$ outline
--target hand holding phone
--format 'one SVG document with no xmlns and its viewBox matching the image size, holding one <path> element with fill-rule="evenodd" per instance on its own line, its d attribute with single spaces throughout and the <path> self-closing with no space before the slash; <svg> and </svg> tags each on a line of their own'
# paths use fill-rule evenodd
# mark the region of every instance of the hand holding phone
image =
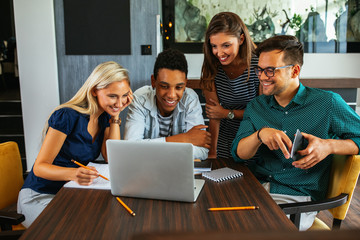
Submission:
<svg viewBox="0 0 360 240">
<path fill-rule="evenodd" d="M 302 156 L 298 154 L 297 155 L 297 151 L 304 149 L 304 138 L 298 128 L 296 132 L 296 133 L 291 150 L 290 157 L 295 161 L 296 161 L 302 158 Z"/>
</svg>

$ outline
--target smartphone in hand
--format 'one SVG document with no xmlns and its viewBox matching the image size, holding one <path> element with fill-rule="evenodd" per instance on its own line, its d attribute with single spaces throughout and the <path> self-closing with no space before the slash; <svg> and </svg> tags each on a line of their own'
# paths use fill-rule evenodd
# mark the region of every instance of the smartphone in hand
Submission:
<svg viewBox="0 0 360 240">
<path fill-rule="evenodd" d="M 290 156 L 294 161 L 296 161 L 302 158 L 302 156 L 298 154 L 297 155 L 297 151 L 305 149 L 304 148 L 304 138 L 299 129 L 297 129 L 295 137 L 293 143 L 291 151 Z"/>
</svg>

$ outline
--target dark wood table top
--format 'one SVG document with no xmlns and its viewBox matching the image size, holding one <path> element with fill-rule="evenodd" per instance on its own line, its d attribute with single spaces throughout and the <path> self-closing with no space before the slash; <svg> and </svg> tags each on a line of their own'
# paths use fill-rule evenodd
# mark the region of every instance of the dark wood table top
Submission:
<svg viewBox="0 0 360 240">
<path fill-rule="evenodd" d="M 280 240 L 284 239 L 299 240 L 305 240 L 303 239 L 312 240 L 358 240 L 360 235 L 360 229 L 353 229 L 349 230 L 335 230 L 331 231 L 327 230 L 307 231 L 300 231 L 296 232 L 290 231 L 270 231 L 262 232 L 264 231 L 252 232 L 218 232 L 196 233 L 145 233 L 135 234 L 131 240 L 198 240 L 266 240 Z"/>
<path fill-rule="evenodd" d="M 292 223 L 264 189 L 247 167 L 232 160 L 212 160 L 214 169 L 225 166 L 242 171 L 244 175 L 242 177 L 218 183 L 206 179 L 203 189 L 195 203 L 190 203 L 122 197 L 121 199 L 136 213 L 135 217 L 131 216 L 118 202 L 109 190 L 62 188 L 41 214 L 25 232 L 21 239 L 129 239 L 135 234 L 154 232 L 190 232 L 198 233 L 211 231 L 215 232 L 270 231 L 298 231 Z M 206 209 L 210 207 L 243 206 L 255 205 L 260 207 L 256 210 L 210 212 Z"/>
</svg>

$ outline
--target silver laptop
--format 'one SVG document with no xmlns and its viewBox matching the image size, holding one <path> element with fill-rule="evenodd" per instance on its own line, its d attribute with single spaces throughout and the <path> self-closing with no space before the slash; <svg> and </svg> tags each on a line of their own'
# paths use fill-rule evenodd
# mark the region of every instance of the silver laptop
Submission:
<svg viewBox="0 0 360 240">
<path fill-rule="evenodd" d="M 205 182 L 203 179 L 194 179 L 194 171 L 193 148 L 192 144 L 186 143 L 153 142 L 141 141 L 112 140 L 107 140 L 106 144 L 110 175 L 111 191 L 112 195 L 121 196 L 178 201 L 189 202 L 195 202 Z"/>
</svg>

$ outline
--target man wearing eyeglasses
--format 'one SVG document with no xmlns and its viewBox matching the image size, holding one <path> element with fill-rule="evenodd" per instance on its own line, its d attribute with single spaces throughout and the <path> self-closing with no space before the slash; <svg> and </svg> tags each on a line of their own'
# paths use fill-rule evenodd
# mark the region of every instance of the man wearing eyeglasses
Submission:
<svg viewBox="0 0 360 240">
<path fill-rule="evenodd" d="M 349 155 L 359 154 L 360 138 L 360 117 L 346 103 L 338 94 L 328 91 L 303 86 L 299 80 L 300 71 L 303 64 L 303 46 L 295 37 L 282 35 L 273 37 L 262 42 L 256 50 L 259 60 L 258 65 L 255 69 L 263 88 L 263 94 L 253 100 L 247 105 L 242 122 L 232 145 L 232 154 L 235 160 L 241 162 L 248 161 L 249 167 L 278 204 L 283 203 L 299 202 L 324 199 L 328 186 L 328 182 L 331 164 L 331 154 Z M 304 149 L 297 152 L 301 157 L 298 161 L 290 157 L 290 152 L 297 128 L 301 131 L 305 141 Z M 301 215 L 300 230 L 306 230 L 312 225 L 316 212 Z"/>
</svg>

